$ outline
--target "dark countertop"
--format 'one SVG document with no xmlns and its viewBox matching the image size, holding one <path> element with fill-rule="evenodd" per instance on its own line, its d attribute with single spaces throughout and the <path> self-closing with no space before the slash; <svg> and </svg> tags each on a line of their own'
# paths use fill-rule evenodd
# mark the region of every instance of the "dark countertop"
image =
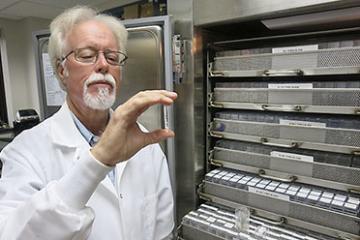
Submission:
<svg viewBox="0 0 360 240">
<path fill-rule="evenodd" d="M 6 145 L 12 141 L 15 136 L 15 133 L 13 128 L 0 128 L 0 152 Z M 0 176 L 1 178 L 2 163 L 0 160 Z"/>
<path fill-rule="evenodd" d="M 6 128 L 4 128 L 0 127 L 0 135 L 1 133 L 12 132 L 14 129 L 10 127 Z"/>
<path fill-rule="evenodd" d="M 14 139 L 12 138 L 0 138 L 0 153 L 2 149 L 9 143 Z"/>
<path fill-rule="evenodd" d="M 14 129 L 12 128 L 0 128 L 0 151 L 10 142 L 12 141 L 15 136 Z"/>
</svg>

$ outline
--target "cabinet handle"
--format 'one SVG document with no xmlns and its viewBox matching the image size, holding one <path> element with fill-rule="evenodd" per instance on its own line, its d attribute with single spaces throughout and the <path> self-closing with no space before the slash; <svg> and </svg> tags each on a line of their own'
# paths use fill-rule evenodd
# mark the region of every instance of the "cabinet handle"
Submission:
<svg viewBox="0 0 360 240">
<path fill-rule="evenodd" d="M 213 158 L 213 154 L 214 156 L 215 149 L 213 149 L 209 151 L 208 154 L 210 160 L 214 159 Z"/>
<path fill-rule="evenodd" d="M 304 75 L 304 74 L 303 70 L 299 69 L 289 70 L 272 70 L 268 69 L 263 71 L 263 76 L 300 76 Z"/>
<path fill-rule="evenodd" d="M 264 222 L 268 223 L 269 224 L 277 225 L 278 226 L 284 224 L 286 222 L 286 218 L 285 217 L 281 217 L 277 220 L 267 219 L 269 218 L 261 217 L 256 215 L 256 211 L 253 209 L 251 209 L 251 218 Z"/>
<path fill-rule="evenodd" d="M 210 132 L 210 136 L 218 138 L 224 138 L 224 136 L 220 134 L 216 134 L 211 131 Z"/>
<path fill-rule="evenodd" d="M 210 71 L 210 77 L 221 77 L 225 75 L 223 72 L 217 71 L 211 71 L 210 69 L 209 73 Z"/>
<path fill-rule="evenodd" d="M 360 109 L 355 109 L 354 112 L 354 114 L 360 114 Z"/>
<path fill-rule="evenodd" d="M 213 62 L 212 62 L 208 64 L 208 70 L 210 77 L 220 77 L 224 76 L 224 73 L 220 71 L 213 71 Z"/>
<path fill-rule="evenodd" d="M 300 144 L 296 142 L 292 142 L 289 144 L 282 144 L 269 142 L 267 138 L 261 138 L 260 140 L 261 144 L 271 146 L 281 147 L 290 148 L 295 148 L 299 147 Z"/>
<path fill-rule="evenodd" d="M 261 177 L 262 177 L 278 181 L 285 182 L 289 182 L 287 183 L 294 182 L 298 179 L 297 178 L 296 176 L 289 176 L 289 178 L 282 178 L 274 176 L 268 175 L 266 174 L 265 170 L 261 169 L 258 171 L 258 175 Z"/>
<path fill-rule="evenodd" d="M 348 189 L 348 191 L 349 193 L 360 194 L 360 190 L 354 189 Z"/>
<path fill-rule="evenodd" d="M 221 138 L 225 138 L 224 137 L 222 134 L 216 133 L 213 132 L 215 122 L 214 124 L 214 122 L 210 122 L 208 125 L 208 131 L 211 137 Z"/>
<path fill-rule="evenodd" d="M 263 110 L 272 111 L 294 111 L 299 112 L 303 111 L 303 107 L 299 105 L 291 106 L 293 107 L 277 106 L 271 106 L 264 104 L 265 105 L 261 105 L 261 107 Z"/>
<path fill-rule="evenodd" d="M 202 183 L 199 184 L 197 188 L 197 194 L 200 196 L 198 197 L 208 202 L 212 202 L 212 199 L 202 192 L 204 185 L 203 181 Z"/>
<path fill-rule="evenodd" d="M 209 103 L 210 107 L 219 108 L 224 108 L 224 105 L 223 104 L 215 103 L 212 101 L 210 101 L 210 105 Z"/>
<path fill-rule="evenodd" d="M 223 164 L 215 160 L 211 159 L 210 160 L 210 164 L 218 167 L 223 167 Z"/>
<path fill-rule="evenodd" d="M 181 223 L 176 229 L 175 233 L 176 239 L 177 240 L 184 240 L 181 236 L 182 234 L 182 230 L 183 224 Z"/>
<path fill-rule="evenodd" d="M 345 240 L 353 240 L 353 238 L 340 234 L 339 233 L 337 237 L 340 239 Z"/>
<path fill-rule="evenodd" d="M 351 154 L 358 156 L 360 155 L 360 151 L 352 151 Z"/>
<path fill-rule="evenodd" d="M 215 160 L 214 159 L 214 154 L 215 150 L 211 150 L 209 153 L 209 163 L 212 165 L 219 167 L 223 167 L 223 164 Z"/>
<path fill-rule="evenodd" d="M 214 63 L 212 62 L 208 64 L 208 70 L 210 77 L 220 77 L 224 76 L 224 73 L 219 71 L 213 71 L 213 67 Z"/>
<path fill-rule="evenodd" d="M 215 103 L 214 102 L 214 93 L 210 93 L 209 96 L 209 106 L 212 107 L 219 108 L 223 108 L 224 106 L 223 104 Z"/>
</svg>

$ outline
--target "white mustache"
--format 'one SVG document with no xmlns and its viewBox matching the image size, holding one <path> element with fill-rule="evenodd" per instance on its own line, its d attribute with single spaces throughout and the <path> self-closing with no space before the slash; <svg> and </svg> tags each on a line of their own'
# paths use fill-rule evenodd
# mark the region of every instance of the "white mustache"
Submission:
<svg viewBox="0 0 360 240">
<path fill-rule="evenodd" d="M 89 78 L 84 83 L 86 87 L 95 82 L 100 81 L 105 81 L 105 82 L 110 84 L 114 89 L 116 84 L 114 77 L 110 74 L 109 73 L 105 74 L 97 73 L 92 73 Z"/>
</svg>

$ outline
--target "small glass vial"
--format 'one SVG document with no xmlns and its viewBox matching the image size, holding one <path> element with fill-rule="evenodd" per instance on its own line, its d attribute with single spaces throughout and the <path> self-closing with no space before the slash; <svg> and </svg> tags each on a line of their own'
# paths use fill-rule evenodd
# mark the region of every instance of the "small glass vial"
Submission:
<svg viewBox="0 0 360 240">
<path fill-rule="evenodd" d="M 267 227 L 264 225 L 260 225 L 256 227 L 254 231 L 254 238 L 258 240 L 265 240 L 267 239 L 269 235 L 269 231 L 268 227 Z"/>
<path fill-rule="evenodd" d="M 249 231 L 250 217 L 250 210 L 246 207 L 241 207 L 236 209 L 235 210 L 235 224 L 236 228 L 239 232 L 243 232 L 246 233 Z"/>
</svg>

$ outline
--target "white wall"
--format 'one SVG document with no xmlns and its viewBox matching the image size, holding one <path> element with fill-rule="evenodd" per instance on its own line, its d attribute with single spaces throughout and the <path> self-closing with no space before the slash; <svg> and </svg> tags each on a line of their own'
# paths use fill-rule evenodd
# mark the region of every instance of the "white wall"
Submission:
<svg viewBox="0 0 360 240">
<path fill-rule="evenodd" d="M 34 18 L 28 18 L 17 21 L 14 20 L 0 19 L 0 24 L 1 38 L 6 42 L 6 52 L 2 52 L 1 55 L 6 54 L 7 60 L 8 66 L 4 66 L 5 90 L 10 92 L 11 98 L 7 100 L 8 106 L 13 109 L 8 109 L 8 113 L 10 113 L 9 122 L 11 123 L 15 116 L 14 115 L 18 109 L 33 108 L 38 112 L 40 108 L 39 103 L 35 59 L 32 40 L 32 32 L 38 30 L 47 29 L 50 22 L 49 20 Z M 8 70 L 8 76 L 6 73 Z"/>
</svg>

